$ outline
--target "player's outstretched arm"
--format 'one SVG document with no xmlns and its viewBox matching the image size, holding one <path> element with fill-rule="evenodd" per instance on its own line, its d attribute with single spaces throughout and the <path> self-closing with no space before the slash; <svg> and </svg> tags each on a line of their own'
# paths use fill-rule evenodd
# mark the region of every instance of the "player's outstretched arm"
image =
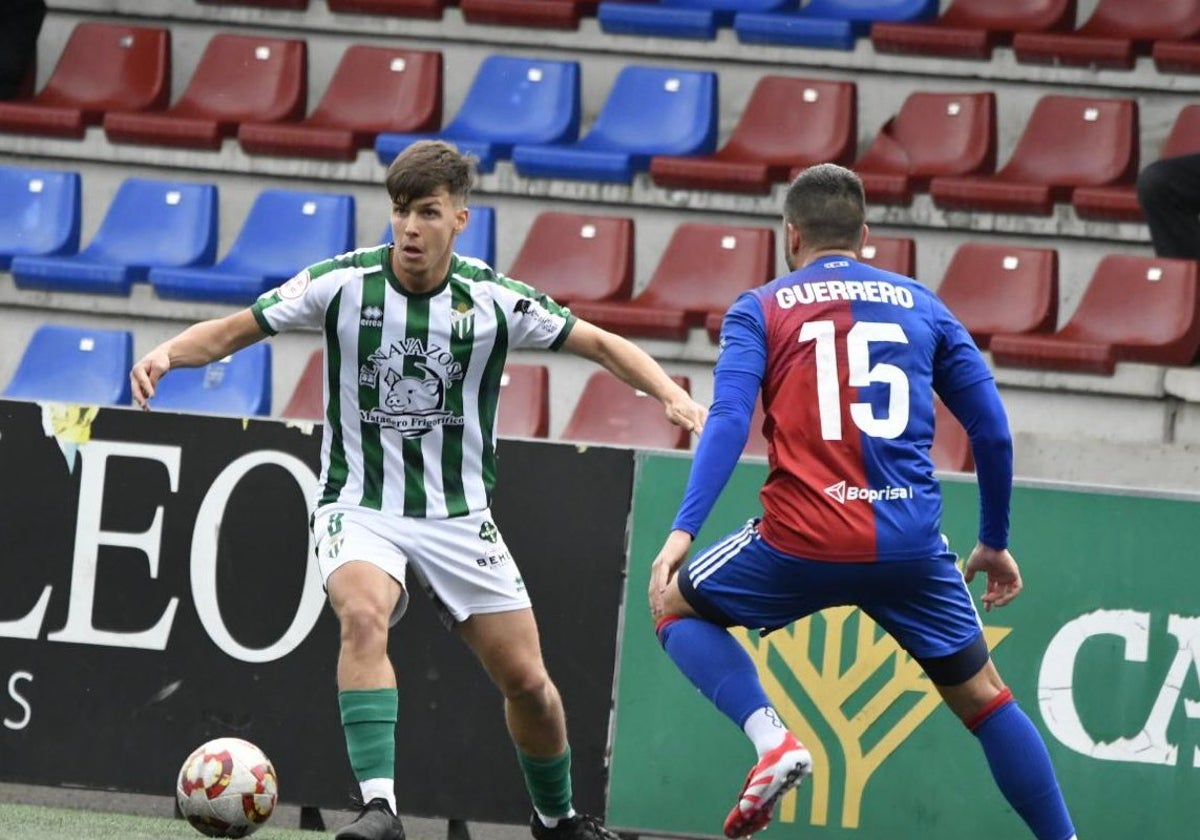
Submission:
<svg viewBox="0 0 1200 840">
<path fill-rule="evenodd" d="M 697 434 L 701 434 L 708 410 L 694 401 L 687 392 L 672 380 L 655 360 L 631 342 L 585 321 L 577 320 L 562 347 L 570 352 L 598 363 L 631 386 L 653 396 L 662 403 L 668 420 Z"/>
<path fill-rule="evenodd" d="M 153 398 L 158 381 L 170 370 L 177 367 L 196 367 L 224 357 L 266 337 L 250 309 L 245 309 L 226 317 L 197 323 L 150 351 L 132 367 L 130 378 L 134 402 L 144 410 L 149 410 L 149 400 Z"/>
<path fill-rule="evenodd" d="M 986 579 L 986 589 L 982 599 L 987 612 L 994 606 L 1002 607 L 1014 600 L 1022 592 L 1023 585 L 1017 562 L 1007 549 L 997 549 L 978 542 L 968 559 L 964 572 L 964 579 L 968 584 L 972 581 L 976 572 L 984 572 Z"/>
</svg>

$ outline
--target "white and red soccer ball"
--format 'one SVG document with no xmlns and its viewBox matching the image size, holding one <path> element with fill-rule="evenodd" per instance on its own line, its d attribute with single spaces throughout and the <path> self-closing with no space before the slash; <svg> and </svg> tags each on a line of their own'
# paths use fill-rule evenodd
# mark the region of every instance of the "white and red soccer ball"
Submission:
<svg viewBox="0 0 1200 840">
<path fill-rule="evenodd" d="M 256 745 L 238 738 L 218 738 L 205 743 L 188 756 L 179 772 L 176 789 L 177 802 L 184 817 L 201 833 L 210 837 L 239 838 L 249 836 L 268 820 L 276 805 L 278 792 L 276 772 L 270 761 Z"/>
</svg>

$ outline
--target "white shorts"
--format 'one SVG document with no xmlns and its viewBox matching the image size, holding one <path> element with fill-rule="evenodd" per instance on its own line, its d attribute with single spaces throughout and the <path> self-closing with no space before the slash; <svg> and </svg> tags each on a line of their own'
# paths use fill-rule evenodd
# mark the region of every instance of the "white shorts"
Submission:
<svg viewBox="0 0 1200 840">
<path fill-rule="evenodd" d="M 405 574 L 410 563 L 420 584 L 429 595 L 447 628 L 475 614 L 507 612 L 532 606 L 518 568 L 488 510 L 446 519 L 429 519 L 399 516 L 353 505 L 331 504 L 318 509 L 313 520 L 314 546 L 323 584 L 338 567 L 350 561 L 365 561 L 377 566 L 405 587 L 390 621 L 393 626 L 406 610 L 409 597 Z"/>
</svg>

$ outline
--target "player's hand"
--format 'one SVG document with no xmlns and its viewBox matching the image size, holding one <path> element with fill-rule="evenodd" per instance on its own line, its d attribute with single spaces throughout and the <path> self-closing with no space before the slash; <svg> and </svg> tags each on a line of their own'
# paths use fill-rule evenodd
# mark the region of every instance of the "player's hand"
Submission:
<svg viewBox="0 0 1200 840">
<path fill-rule="evenodd" d="M 158 381 L 170 368 L 170 360 L 166 351 L 161 348 L 157 348 L 145 356 L 135 364 L 130 373 L 132 395 L 134 402 L 144 410 L 150 410 L 149 401 L 155 394 Z"/>
<path fill-rule="evenodd" d="M 701 434 L 707 417 L 708 409 L 695 401 L 686 393 L 681 388 L 679 394 L 664 403 L 666 417 L 672 424 L 685 428 L 697 435 Z"/>
<path fill-rule="evenodd" d="M 965 565 L 964 578 L 968 584 L 972 581 L 976 572 L 984 572 L 987 581 L 986 589 L 982 597 L 986 612 L 992 608 L 1005 606 L 1018 596 L 1023 586 L 1017 562 L 1007 549 L 995 549 L 978 542 Z"/>
<path fill-rule="evenodd" d="M 650 609 L 653 618 L 657 620 L 662 615 L 664 598 L 669 582 L 686 557 L 692 542 L 692 536 L 684 531 L 673 529 L 652 564 L 648 594 Z"/>
</svg>

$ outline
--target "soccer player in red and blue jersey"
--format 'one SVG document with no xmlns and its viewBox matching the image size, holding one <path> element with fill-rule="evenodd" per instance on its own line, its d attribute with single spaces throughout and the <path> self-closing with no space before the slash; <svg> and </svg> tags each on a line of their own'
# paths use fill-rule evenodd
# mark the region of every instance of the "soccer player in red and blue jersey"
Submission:
<svg viewBox="0 0 1200 840">
<path fill-rule="evenodd" d="M 1070 840 L 1076 836 L 1042 737 L 1006 688 L 991 660 L 966 583 L 981 571 L 986 576 L 985 609 L 1007 605 L 1022 587 L 1017 563 L 1007 550 L 1013 442 L 991 371 L 966 331 L 932 292 L 911 279 L 870 267 L 856 259 L 867 234 L 863 185 L 852 171 L 825 163 L 803 171 L 787 190 L 784 215 L 789 274 L 741 296 L 724 317 L 711 411 L 674 526 L 652 567 L 649 597 L 660 642 L 676 665 L 754 744 L 759 758 L 723 828 L 729 838 L 746 837 L 768 825 L 778 798 L 812 771 L 812 757 L 770 706 L 751 660 L 726 627 L 774 630 L 828 606 L 857 605 L 918 661 L 947 704 L 979 740 L 1000 791 L 1039 840 Z M 930 456 L 936 392 L 969 432 L 980 492 L 981 510 L 978 540 L 962 574 L 940 531 L 941 499 Z M 690 547 L 743 451 L 758 392 L 762 394 L 770 473 L 760 493 L 763 515 L 683 564 Z"/>
</svg>

